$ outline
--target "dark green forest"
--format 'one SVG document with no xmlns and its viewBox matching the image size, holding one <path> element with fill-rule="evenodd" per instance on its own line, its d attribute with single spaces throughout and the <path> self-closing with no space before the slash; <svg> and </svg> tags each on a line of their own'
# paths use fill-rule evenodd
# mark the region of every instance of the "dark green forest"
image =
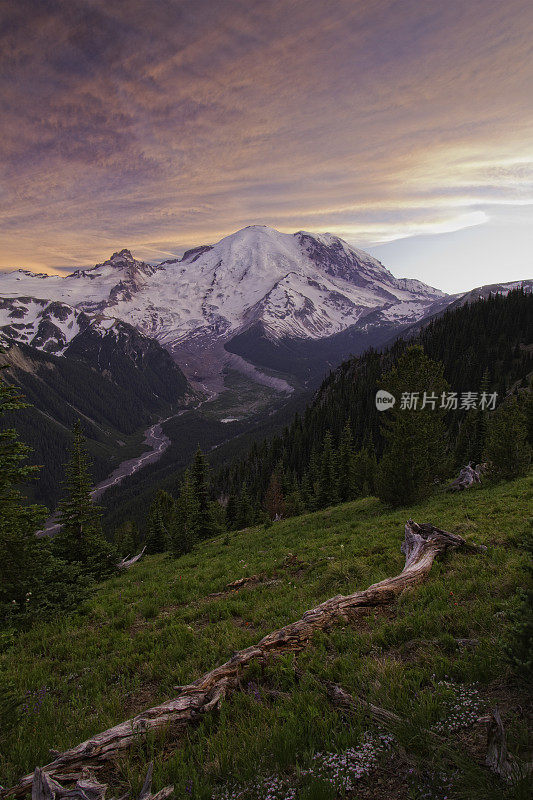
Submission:
<svg viewBox="0 0 533 800">
<path fill-rule="evenodd" d="M 371 349 L 361 356 L 346 361 L 323 382 L 311 404 L 278 435 L 253 444 L 247 454 L 219 469 L 213 481 L 216 493 L 230 497 L 244 493 L 254 506 L 262 507 L 273 475 L 277 475 L 287 493 L 309 494 L 330 454 L 338 461 L 346 447 L 361 454 L 359 489 L 369 478 L 375 461 L 381 457 L 385 443 L 383 433 L 384 414 L 376 409 L 375 395 L 383 376 L 393 368 L 409 347 L 420 345 L 427 357 L 443 365 L 443 376 L 450 390 L 461 394 L 465 392 L 497 392 L 499 404 L 509 392 L 527 387 L 533 368 L 533 296 L 518 288 L 506 296 L 496 295 L 446 312 L 411 339 L 400 339 L 382 352 Z M 478 412 L 459 410 L 446 414 L 443 436 L 454 467 L 471 459 L 479 461 L 483 455 L 480 430 L 474 436 L 471 431 L 481 426 Z M 376 488 L 370 479 L 370 490 Z M 301 496 L 295 503 L 300 506 Z"/>
</svg>

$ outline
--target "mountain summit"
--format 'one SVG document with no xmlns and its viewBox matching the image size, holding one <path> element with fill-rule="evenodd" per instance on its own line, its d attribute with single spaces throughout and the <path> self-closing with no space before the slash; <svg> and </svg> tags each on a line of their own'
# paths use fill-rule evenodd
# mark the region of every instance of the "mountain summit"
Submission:
<svg viewBox="0 0 533 800">
<path fill-rule="evenodd" d="M 173 353 L 177 361 L 187 369 L 189 360 L 207 362 L 203 354 L 216 353 L 219 362 L 224 349 L 238 353 L 244 336 L 246 340 L 242 354 L 249 360 L 259 363 L 253 352 L 256 341 L 260 350 L 289 342 L 304 343 L 320 342 L 357 330 L 372 344 L 371 331 L 395 329 L 414 323 L 446 302 L 446 294 L 415 280 L 398 279 L 376 259 L 331 234 L 315 234 L 303 231 L 288 235 L 266 226 L 253 225 L 225 237 L 213 245 L 205 245 L 189 250 L 181 257 L 153 265 L 135 259 L 127 248 L 115 253 L 106 261 L 90 269 L 78 270 L 65 277 L 36 275 L 21 271 L 0 275 L 0 296 L 11 298 L 23 296 L 64 302 L 83 312 L 108 314 L 127 321 L 146 334 L 155 337 Z"/>
</svg>

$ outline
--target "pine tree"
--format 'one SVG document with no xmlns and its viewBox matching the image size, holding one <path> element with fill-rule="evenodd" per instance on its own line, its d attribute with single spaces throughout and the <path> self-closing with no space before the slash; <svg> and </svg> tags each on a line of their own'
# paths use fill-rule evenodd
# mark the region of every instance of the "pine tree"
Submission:
<svg viewBox="0 0 533 800">
<path fill-rule="evenodd" d="M 300 492 L 304 510 L 312 511 L 315 507 L 315 495 L 311 479 L 309 474 L 307 471 L 302 478 L 301 490 Z"/>
<path fill-rule="evenodd" d="M 236 529 L 241 530 L 253 524 L 255 516 L 253 507 L 247 487 L 244 486 L 240 494 L 238 501 L 238 508 L 236 522 Z"/>
<path fill-rule="evenodd" d="M 173 496 L 168 492 L 160 488 L 157 493 L 157 500 L 160 506 L 163 522 L 167 531 L 170 532 L 175 524 L 176 512 L 176 502 Z"/>
<path fill-rule="evenodd" d="M 338 496 L 340 502 L 346 502 L 352 500 L 356 495 L 356 486 L 354 464 L 354 457 L 353 440 L 350 421 L 348 421 L 345 426 L 341 435 L 338 458 L 338 470 L 339 474 L 338 483 Z"/>
<path fill-rule="evenodd" d="M 475 408 L 468 410 L 460 424 L 456 447 L 456 462 L 462 466 L 471 461 L 475 464 L 480 463 L 483 457 L 487 432 L 488 418 L 489 412 L 478 404 Z M 489 372 L 486 368 L 479 389 L 479 396 L 489 393 Z"/>
<path fill-rule="evenodd" d="M 301 493 L 297 488 L 287 495 L 285 502 L 285 512 L 288 517 L 301 515 L 305 513 L 306 509 Z"/>
<path fill-rule="evenodd" d="M 113 539 L 113 542 L 120 555 L 124 557 L 134 554 L 139 548 L 141 539 L 138 527 L 135 521 L 131 520 L 127 520 L 116 529 Z"/>
<path fill-rule="evenodd" d="M 521 391 L 519 397 L 519 403 L 526 417 L 527 425 L 527 440 L 530 446 L 533 448 L 533 377 L 531 377 L 528 384 L 526 383 L 525 391 Z"/>
<path fill-rule="evenodd" d="M 485 459 L 491 463 L 494 474 L 502 479 L 509 479 L 526 473 L 531 460 L 531 448 L 527 440 L 528 434 L 527 417 L 523 409 L 519 405 L 516 397 L 512 396 L 499 406 L 489 418 L 485 451 Z"/>
<path fill-rule="evenodd" d="M 444 475 L 448 467 L 446 458 L 445 431 L 442 412 L 439 408 L 440 395 L 448 388 L 443 376 L 443 365 L 427 357 L 421 346 L 411 346 L 402 355 L 393 369 L 382 379 L 381 388 L 391 393 L 397 399 L 393 409 L 382 412 L 385 418 L 382 433 L 386 443 L 384 453 L 379 465 L 377 487 L 380 498 L 395 505 L 413 503 L 429 494 L 434 481 Z M 410 399 L 414 392 L 418 407 L 412 408 L 401 400 Z M 427 397 L 436 398 L 434 407 L 427 403 Z M 426 407 L 423 400 L 426 392 Z"/>
<path fill-rule="evenodd" d="M 176 515 L 175 522 L 170 539 L 170 545 L 172 554 L 176 557 L 180 556 L 191 551 L 196 541 L 195 521 L 197 514 L 197 503 L 194 491 L 191 470 L 186 469 L 176 505 Z"/>
<path fill-rule="evenodd" d="M 282 518 L 285 514 L 286 509 L 285 504 L 285 500 L 279 475 L 276 471 L 271 476 L 265 497 L 264 506 L 271 520 Z"/>
<path fill-rule="evenodd" d="M 168 539 L 169 538 L 168 531 L 163 518 L 163 509 L 159 497 L 156 497 L 151 506 L 147 522 L 146 547 L 146 552 L 150 554 L 162 553 L 167 549 Z"/>
<path fill-rule="evenodd" d="M 76 571 L 52 555 L 47 537 L 38 537 L 34 534 L 43 524 L 48 511 L 40 506 L 27 504 L 17 487 L 36 477 L 40 468 L 23 464 L 31 450 L 19 438 L 15 428 L 3 428 L 0 434 L 0 625 L 28 626 L 36 619 L 49 616 L 56 608 L 67 608 L 78 603 L 87 589 L 87 584 Z M 7 413 L 11 414 L 28 406 L 16 389 L 8 385 L 0 377 L 0 417 Z"/>
<path fill-rule="evenodd" d="M 60 501 L 58 509 L 59 513 L 58 518 L 60 529 L 53 539 L 53 547 L 55 554 L 66 561 L 80 564 L 87 573 L 99 579 L 114 572 L 116 561 L 116 554 L 113 547 L 104 539 L 101 526 L 101 509 L 92 501 L 88 457 L 81 423 L 78 421 L 73 430 L 74 437 L 69 460 L 65 467 L 64 498 Z"/>
<path fill-rule="evenodd" d="M 235 526 L 236 518 L 237 518 L 238 506 L 237 499 L 233 493 L 228 498 L 226 506 L 226 526 L 228 530 L 233 530 Z"/>
<path fill-rule="evenodd" d="M 23 465 L 31 449 L 21 442 L 15 429 L 9 428 L 0 431 L 0 616 L 5 618 L 9 611 L 9 603 L 13 605 L 13 612 L 23 612 L 25 608 L 26 596 L 30 588 L 35 570 L 38 547 L 35 532 L 44 521 L 47 509 L 37 506 L 24 506 L 22 496 L 15 487 L 35 477 L 40 469 L 36 466 L 27 466 Z M 27 406 L 17 391 L 0 380 L 0 414 L 19 410 Z"/>
<path fill-rule="evenodd" d="M 324 439 L 324 445 L 322 453 L 320 468 L 320 476 L 318 481 L 316 501 L 317 508 L 323 508 L 335 504 L 338 499 L 337 485 L 338 475 L 336 454 L 334 450 L 331 433 L 328 431 Z"/>
<path fill-rule="evenodd" d="M 207 461 L 200 448 L 198 448 L 191 466 L 191 475 L 192 489 L 195 497 L 196 509 L 193 518 L 193 526 L 196 538 L 200 540 L 209 538 L 216 534 L 217 530 L 210 507 L 208 481 L 208 466 Z"/>
<path fill-rule="evenodd" d="M 374 446 L 367 443 L 356 453 L 353 462 L 354 482 L 355 492 L 356 496 L 361 496 L 365 497 L 373 494 L 375 490 L 377 467 L 377 461 Z"/>
</svg>

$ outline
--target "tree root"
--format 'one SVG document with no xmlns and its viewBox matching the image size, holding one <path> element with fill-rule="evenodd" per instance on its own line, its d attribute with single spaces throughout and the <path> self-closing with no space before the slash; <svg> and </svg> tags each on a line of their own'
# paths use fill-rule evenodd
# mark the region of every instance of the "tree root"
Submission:
<svg viewBox="0 0 533 800">
<path fill-rule="evenodd" d="M 170 726 L 179 727 L 191 724 L 202 714 L 217 708 L 228 693 L 236 688 L 243 670 L 254 661 L 266 659 L 283 653 L 300 651 L 308 645 L 314 633 L 346 620 L 356 611 L 390 604 L 406 589 L 423 581 L 429 572 L 436 557 L 449 549 L 465 548 L 477 552 L 487 549 L 470 545 L 460 536 L 437 528 L 430 524 L 418 524 L 409 519 L 405 527 L 405 538 L 401 548 L 406 557 L 404 569 L 400 574 L 372 585 L 365 590 L 347 596 L 337 595 L 305 613 L 301 619 L 267 635 L 257 644 L 234 654 L 228 661 L 207 673 L 192 684 L 182 687 L 178 697 L 143 712 L 132 719 L 125 721 L 58 755 L 42 769 L 55 779 L 65 775 L 81 775 L 83 769 L 111 761 L 137 741 L 150 733 Z M 1 793 L 5 796 L 21 796 L 32 786 L 33 775 L 26 775 L 15 787 Z"/>
</svg>

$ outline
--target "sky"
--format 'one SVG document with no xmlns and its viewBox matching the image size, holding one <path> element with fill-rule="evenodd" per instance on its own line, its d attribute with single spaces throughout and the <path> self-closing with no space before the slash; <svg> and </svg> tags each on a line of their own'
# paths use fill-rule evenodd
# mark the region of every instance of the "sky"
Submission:
<svg viewBox="0 0 533 800">
<path fill-rule="evenodd" d="M 377 256 L 397 275 L 419 278 L 446 291 L 462 291 L 481 284 L 532 277 L 533 227 L 533 4 L 526 0 L 267 0 L 2 0 L 0 16 L 0 269 L 24 268 L 54 273 L 97 263 L 126 246 L 138 257 L 154 262 L 253 224 L 266 224 L 283 231 L 331 232 Z"/>
</svg>

